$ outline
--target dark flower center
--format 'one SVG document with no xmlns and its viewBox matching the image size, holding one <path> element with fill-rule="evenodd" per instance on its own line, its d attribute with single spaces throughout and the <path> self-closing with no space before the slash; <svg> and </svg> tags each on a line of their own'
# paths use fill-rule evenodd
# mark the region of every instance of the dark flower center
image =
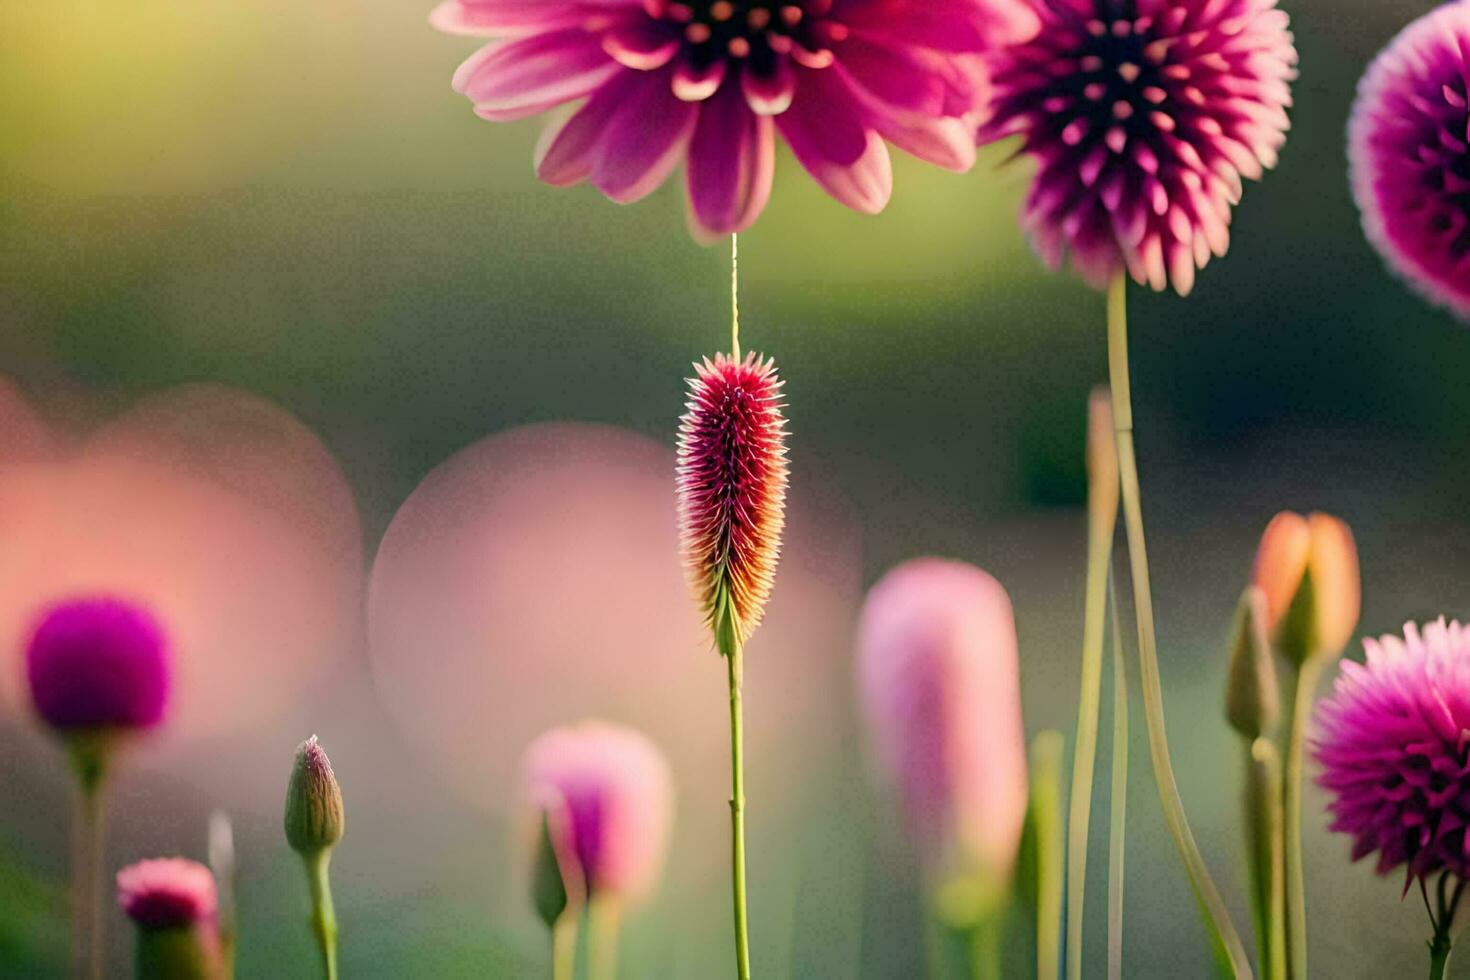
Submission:
<svg viewBox="0 0 1470 980">
<path fill-rule="evenodd" d="M 773 70 L 777 61 L 787 55 L 810 68 L 826 67 L 833 61 L 832 45 L 846 38 L 847 27 L 830 19 L 834 0 L 653 0 L 654 16 L 680 28 L 686 52 L 694 66 L 703 67 L 725 58 L 747 61 L 754 70 L 763 74 Z"/>
<path fill-rule="evenodd" d="M 1064 141 L 1075 145 L 1088 133 L 1107 133 L 1109 142 L 1121 141 L 1121 137 L 1150 137 L 1162 128 L 1171 129 L 1169 117 L 1157 109 L 1170 98 L 1170 81 L 1166 76 L 1166 62 L 1170 41 L 1156 35 L 1154 18 L 1127 16 L 1127 6 L 1102 1 L 1097 4 L 1098 16 L 1077 23 L 1078 39 L 1075 69 L 1058 78 L 1057 90 L 1068 97 L 1067 104 L 1073 108 L 1074 120 L 1063 133 Z"/>
</svg>

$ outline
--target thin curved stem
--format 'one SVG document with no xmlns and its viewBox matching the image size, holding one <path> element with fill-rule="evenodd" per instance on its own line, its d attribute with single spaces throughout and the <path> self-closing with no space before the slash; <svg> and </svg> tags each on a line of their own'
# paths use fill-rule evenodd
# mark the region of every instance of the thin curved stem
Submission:
<svg viewBox="0 0 1470 980">
<path fill-rule="evenodd" d="M 1181 857 L 1218 954 L 1236 977 L 1253 977 L 1249 959 L 1219 891 L 1209 873 L 1187 821 L 1168 751 L 1161 681 L 1157 659 L 1155 629 L 1133 431 L 1127 347 L 1126 304 L 1126 279 L 1121 273 L 1113 279 L 1108 292 L 1108 346 L 1113 414 L 1138 633 L 1140 673 L 1151 759 L 1166 825 Z"/>
<path fill-rule="evenodd" d="M 1129 713 L 1124 646 L 1114 576 L 1108 575 L 1108 594 L 1112 624 L 1114 683 L 1112 754 L 1112 781 L 1110 791 L 1108 899 L 1108 980 L 1121 980 L 1122 974 L 1127 789 L 1128 785 Z"/>
<path fill-rule="evenodd" d="M 338 930 L 329 878 L 330 850 L 323 850 L 304 857 L 311 892 L 312 908 L 311 926 L 321 953 L 324 980 L 338 980 L 337 948 Z"/>
<path fill-rule="evenodd" d="M 1307 976 L 1307 929 L 1304 862 L 1302 843 L 1302 805 L 1305 731 L 1323 664 L 1323 657 L 1316 656 L 1307 658 L 1297 672 L 1296 683 L 1288 726 L 1288 750 L 1284 789 L 1286 830 L 1285 837 L 1286 899 L 1288 934 L 1289 971 L 1293 980 L 1304 980 Z"/>
<path fill-rule="evenodd" d="M 737 641 L 727 655 L 729 688 L 732 775 L 732 795 L 730 801 L 732 824 L 732 874 L 734 929 L 738 980 L 749 980 L 750 976 L 746 891 L 746 873 L 744 816 L 745 806 L 743 752 L 742 689 L 743 681 L 743 649 Z"/>
</svg>

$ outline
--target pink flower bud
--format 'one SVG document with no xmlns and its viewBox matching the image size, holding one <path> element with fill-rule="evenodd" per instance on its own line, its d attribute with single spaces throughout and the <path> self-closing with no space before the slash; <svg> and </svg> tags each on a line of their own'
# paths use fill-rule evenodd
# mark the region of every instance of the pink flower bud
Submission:
<svg viewBox="0 0 1470 980">
<path fill-rule="evenodd" d="M 584 887 L 590 897 L 604 895 L 633 901 L 649 893 L 661 870 L 673 813 L 672 780 L 667 762 L 658 748 L 645 736 L 630 728 L 589 720 L 578 725 L 554 729 L 538 737 L 527 750 L 524 762 L 525 799 L 537 822 L 551 838 L 550 843 L 563 874 L 568 895 L 579 895 Z"/>
<path fill-rule="evenodd" d="M 145 860 L 123 868 L 116 876 L 119 902 L 124 912 L 136 924 L 135 976 L 156 977 L 172 980 L 218 980 L 224 973 L 218 925 L 216 883 L 209 869 L 194 861 L 178 858 Z"/>
<path fill-rule="evenodd" d="M 1278 647 L 1297 664 L 1321 652 L 1336 657 L 1348 643 L 1359 619 L 1360 585 L 1357 553 L 1351 531 L 1344 522 L 1327 514 L 1313 513 L 1307 517 L 1285 510 L 1272 519 L 1261 539 L 1251 577 L 1253 585 L 1261 589 L 1266 599 L 1267 627 Z"/>
<path fill-rule="evenodd" d="M 1027 806 L 1026 749 L 1022 724 L 1017 643 L 1011 604 L 1002 586 L 984 571 L 959 561 L 924 558 L 907 562 L 890 571 L 869 592 L 858 626 L 858 666 L 861 698 L 884 768 L 899 792 L 919 848 L 932 870 L 1007 874 L 1015 861 Z"/>
</svg>

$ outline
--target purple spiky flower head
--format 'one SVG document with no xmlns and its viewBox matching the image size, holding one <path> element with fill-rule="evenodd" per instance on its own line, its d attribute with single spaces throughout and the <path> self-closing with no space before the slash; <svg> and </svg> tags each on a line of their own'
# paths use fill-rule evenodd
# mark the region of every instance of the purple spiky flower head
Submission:
<svg viewBox="0 0 1470 980">
<path fill-rule="evenodd" d="M 1445 870 L 1463 878 L 1470 874 L 1470 776 L 1465 767 L 1466 732 L 1470 730 L 1470 628 L 1440 619 L 1421 628 L 1407 623 L 1403 634 L 1365 640 L 1366 663 L 1343 662 L 1332 695 L 1318 704 L 1313 748 L 1321 769 L 1319 782 L 1331 795 L 1332 830 L 1351 835 L 1353 860 L 1377 853 L 1376 869 L 1381 875 L 1406 864 L 1407 884 Z"/>
<path fill-rule="evenodd" d="M 1470 4 L 1461 0 L 1431 9 L 1401 31 L 1376 58 L 1360 80 L 1347 134 L 1351 183 L 1367 237 L 1391 268 L 1427 299 L 1470 319 L 1470 124 Z"/>
<path fill-rule="evenodd" d="M 29 637 L 24 660 L 31 698 L 38 715 L 48 725 L 64 735 L 97 730 L 137 730 L 155 727 L 164 717 L 170 685 L 168 642 L 159 620 L 145 607 L 116 597 L 100 596 L 73 599 L 56 604 L 43 612 Z"/>
<path fill-rule="evenodd" d="M 1029 37 L 1038 22 L 1023 0 L 442 0 L 430 22 L 445 32 L 499 38 L 466 61 L 454 76 L 453 87 L 472 101 L 479 116 L 494 121 L 518 119 L 585 98 L 577 110 L 547 132 L 537 152 L 536 169 L 542 181 L 559 186 L 588 181 L 610 199 L 625 204 L 650 194 L 684 162 L 691 224 L 702 238 L 742 231 L 758 218 L 771 192 L 777 136 L 828 194 L 855 210 L 872 213 L 885 207 L 893 185 L 888 143 L 948 169 L 965 170 L 974 162 L 973 116 L 983 108 L 986 91 L 978 55 L 997 43 Z"/>
<path fill-rule="evenodd" d="M 1001 49 L 992 57 L 993 115 L 978 131 L 982 144 L 1019 134 L 1021 152 L 1034 158 L 1038 166 L 1021 221 L 1042 259 L 1057 269 L 1069 253 L 1073 267 L 1084 280 L 1101 289 L 1121 270 L 1159 292 L 1170 285 L 1182 295 L 1191 291 L 1197 270 L 1227 250 L 1232 206 L 1240 200 L 1243 179 L 1257 179 L 1275 163 L 1288 129 L 1289 83 L 1295 76 L 1296 56 L 1286 14 L 1271 0 L 1031 0 L 1044 25 L 1033 40 Z"/>
<path fill-rule="evenodd" d="M 887 573 L 869 592 L 859 620 L 857 647 L 860 698 L 883 768 L 898 792 L 919 850 L 931 869 L 941 874 L 981 872 L 1000 877 L 1007 875 L 1017 855 L 1027 803 L 1027 763 L 1021 711 L 1017 642 L 1011 604 L 1003 587 L 986 572 L 963 562 L 926 557 L 905 562 Z"/>
<path fill-rule="evenodd" d="M 633 729 L 598 721 L 553 729 L 538 737 L 527 750 L 523 765 L 526 802 L 539 822 L 544 819 L 570 893 L 634 900 L 646 895 L 655 883 L 662 866 L 673 814 L 673 789 L 669 766 L 662 752 L 648 737 Z"/>
<path fill-rule="evenodd" d="M 116 877 L 119 903 L 125 914 L 140 926 L 157 929 L 213 924 L 217 911 L 216 881 L 208 868 L 194 861 L 182 858 L 161 858 L 141 861 L 120 869 Z"/>
<path fill-rule="evenodd" d="M 783 528 L 787 474 L 785 421 L 781 408 L 781 386 L 773 360 L 750 353 L 741 361 L 721 353 L 696 365 L 679 431 L 676 485 L 682 556 L 691 589 L 722 654 L 728 655 L 747 640 L 760 622 L 773 585 Z"/>
</svg>

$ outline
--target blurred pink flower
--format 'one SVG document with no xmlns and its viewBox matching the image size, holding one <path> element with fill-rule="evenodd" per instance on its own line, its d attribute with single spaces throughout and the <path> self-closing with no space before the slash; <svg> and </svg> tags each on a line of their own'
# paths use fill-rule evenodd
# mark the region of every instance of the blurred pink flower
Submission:
<svg viewBox="0 0 1470 980">
<path fill-rule="evenodd" d="M 545 134 L 537 153 L 536 170 L 543 181 L 560 186 L 587 180 L 615 202 L 633 202 L 657 188 L 684 159 L 693 227 L 700 236 L 718 236 L 747 228 L 758 218 L 771 191 L 776 131 L 787 141 L 798 160 L 830 195 L 855 210 L 876 214 L 889 200 L 892 178 L 886 140 L 926 160 L 954 170 L 966 170 L 973 162 L 972 117 L 983 106 L 984 80 L 975 56 L 997 42 L 1028 37 L 1038 21 L 1021 0 L 546 0 L 446 0 L 431 15 L 431 24 L 446 32 L 503 38 L 469 58 L 454 75 L 453 88 L 474 101 L 476 114 L 493 121 L 517 119 L 584 97 L 582 108 Z"/>
<path fill-rule="evenodd" d="M 1462 0 L 1437 6 L 1411 23 L 1380 53 L 1360 80 L 1348 130 L 1348 150 L 1352 188 L 1367 236 L 1392 269 L 1429 300 L 1470 318 L 1470 138 L 1466 122 L 1470 96 L 1470 4 Z"/>
<path fill-rule="evenodd" d="M 567 892 L 578 895 L 584 882 L 589 897 L 607 895 L 626 900 L 640 899 L 653 888 L 662 866 L 673 813 L 673 791 L 669 767 L 661 751 L 645 736 L 633 729 L 589 720 L 577 725 L 554 729 L 537 738 L 527 750 L 523 765 L 527 804 L 538 814 L 546 814 L 558 858 L 565 868 L 569 857 L 578 872 L 577 880 L 567 882 Z"/>
<path fill-rule="evenodd" d="M 1042 258 L 1055 269 L 1069 252 L 1074 269 L 1089 283 L 1100 289 L 1122 269 L 1159 292 L 1170 284 L 1182 295 L 1192 290 L 1196 269 L 1228 249 L 1231 209 L 1242 194 L 1242 178 L 1257 179 L 1275 163 L 1289 124 L 1286 113 L 1297 60 L 1286 15 L 1269 0 L 1031 0 L 1044 25 L 1032 41 L 1000 50 L 991 61 L 995 97 L 993 117 L 979 129 L 982 143 L 1020 134 L 1020 151 L 1036 159 L 1038 167 L 1021 220 Z"/>
<path fill-rule="evenodd" d="M 923 557 L 891 569 L 870 591 L 859 621 L 857 651 L 861 701 L 881 759 L 901 797 L 914 835 L 926 862 L 945 871 L 1007 873 L 1016 859 L 1027 803 L 1026 749 L 1022 724 L 1017 643 L 1011 604 L 1002 586 L 984 571 L 962 562 Z"/>
<path fill-rule="evenodd" d="M 722 353 L 695 366 L 697 376 L 689 381 L 690 394 L 679 432 L 677 483 L 681 549 L 687 576 L 697 601 L 722 653 L 729 655 L 735 644 L 743 644 L 759 625 L 773 585 L 783 531 L 787 477 L 785 420 L 781 411 L 781 387 L 773 361 L 751 352 L 739 363 Z"/>
<path fill-rule="evenodd" d="M 1322 768 L 1319 782 L 1331 795 L 1332 829 L 1352 836 L 1354 861 L 1377 852 L 1376 870 L 1380 875 L 1407 864 L 1408 883 L 1446 869 L 1463 878 L 1470 875 L 1470 775 L 1465 766 L 1466 731 L 1470 731 L 1470 629 L 1442 618 L 1422 628 L 1407 623 L 1403 638 L 1393 635 L 1364 640 L 1366 663 L 1343 661 L 1332 695 L 1321 702 L 1316 711 L 1315 755 Z"/>
<path fill-rule="evenodd" d="M 217 910 L 216 884 L 210 869 L 196 862 L 181 858 L 165 858 L 140 861 L 121 869 L 116 876 L 119 903 L 127 916 L 141 926 L 158 929 L 197 925 L 213 928 Z"/>
<path fill-rule="evenodd" d="M 65 734 L 85 730 L 136 730 L 150 728 L 162 721 L 168 698 L 170 680 L 168 643 L 161 625 L 146 608 L 115 598 L 103 596 L 72 599 L 46 608 L 37 622 L 26 647 L 26 672 L 34 707 L 44 723 Z"/>
</svg>

